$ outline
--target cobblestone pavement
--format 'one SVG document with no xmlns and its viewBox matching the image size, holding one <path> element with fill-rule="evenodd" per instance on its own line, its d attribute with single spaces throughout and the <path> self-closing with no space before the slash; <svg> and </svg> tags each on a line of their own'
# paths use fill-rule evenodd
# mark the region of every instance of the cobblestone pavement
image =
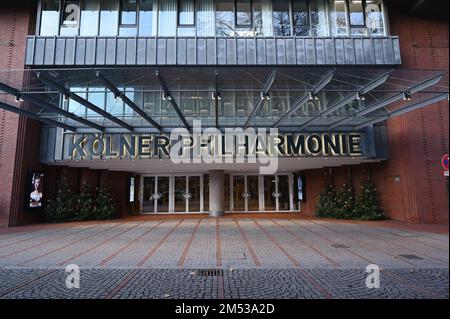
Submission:
<svg viewBox="0 0 450 319">
<path fill-rule="evenodd" d="M 449 283 L 448 270 L 440 269 L 431 269 L 411 271 L 407 269 L 389 269 L 381 272 L 379 289 L 368 289 L 365 284 L 366 276 L 364 270 L 350 269 L 343 270 L 331 269 L 304 270 L 298 269 L 254 269 L 224 270 L 223 274 L 204 276 L 199 270 L 177 269 L 82 269 L 80 275 L 80 289 L 67 289 L 66 284 L 67 274 L 64 269 L 0 269 L 0 298 L 5 299 L 63 298 L 68 299 L 90 298 L 121 299 L 139 299 L 144 298 L 167 299 L 312 299 L 330 298 L 335 299 L 387 299 L 449 299 Z"/>
<path fill-rule="evenodd" d="M 319 220 L 279 219 L 225 219 L 154 220 L 67 224 L 58 226 L 45 225 L 26 232 L 9 232 L 0 234 L 0 298 L 234 298 L 448 298 L 449 235 Z M 381 269 L 381 289 L 368 289 L 365 284 L 366 276 L 365 269 L 368 264 L 377 264 Z M 76 263 L 81 269 L 81 289 L 67 289 L 65 266 Z"/>
</svg>

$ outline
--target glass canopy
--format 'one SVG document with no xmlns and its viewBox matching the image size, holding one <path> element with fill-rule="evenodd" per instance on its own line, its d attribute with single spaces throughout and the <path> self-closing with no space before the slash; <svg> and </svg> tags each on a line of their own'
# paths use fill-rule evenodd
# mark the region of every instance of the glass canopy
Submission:
<svg viewBox="0 0 450 319">
<path fill-rule="evenodd" d="M 56 69 L 0 71 L 0 98 L 11 106 L 26 108 L 41 119 L 56 121 L 81 131 L 116 130 L 168 131 L 177 127 L 193 127 L 193 120 L 201 120 L 202 127 L 217 127 L 223 129 L 229 127 L 277 127 L 281 131 L 302 131 L 357 130 L 389 118 L 393 112 L 411 110 L 438 102 L 448 96 L 447 76 L 442 72 L 419 70 L 400 70 L 373 68 L 314 68 L 296 67 L 282 68 L 172 68 Z M 23 79 L 28 79 L 28 85 L 23 86 Z M 26 104 L 18 104 L 23 100 Z"/>
</svg>

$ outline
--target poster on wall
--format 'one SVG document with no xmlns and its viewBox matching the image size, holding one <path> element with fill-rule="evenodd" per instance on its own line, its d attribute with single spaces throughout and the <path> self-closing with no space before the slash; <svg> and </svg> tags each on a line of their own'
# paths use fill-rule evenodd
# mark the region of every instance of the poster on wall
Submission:
<svg viewBox="0 0 450 319">
<path fill-rule="evenodd" d="M 303 175 L 301 175 L 297 177 L 297 185 L 298 197 L 299 201 L 304 202 L 306 202 L 305 185 L 305 179 Z"/>
<path fill-rule="evenodd" d="M 35 172 L 31 172 L 29 182 L 29 194 L 28 199 L 29 197 L 28 206 L 31 210 L 32 209 L 42 208 L 44 199 L 45 199 L 43 191 L 44 188 L 45 174 L 41 172 L 39 172 L 33 171 Z"/>
<path fill-rule="evenodd" d="M 135 199 L 135 177 L 130 177 L 129 180 L 129 201 L 130 203 L 134 203 Z"/>
</svg>

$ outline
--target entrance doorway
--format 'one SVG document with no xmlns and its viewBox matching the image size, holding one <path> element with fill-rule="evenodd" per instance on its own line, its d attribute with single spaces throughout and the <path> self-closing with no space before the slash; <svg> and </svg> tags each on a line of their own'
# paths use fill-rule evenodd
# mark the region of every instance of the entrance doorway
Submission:
<svg viewBox="0 0 450 319">
<path fill-rule="evenodd" d="M 230 211 L 235 212 L 281 212 L 294 211 L 293 190 L 293 177 L 290 173 L 283 175 L 270 176 L 254 175 L 230 175 Z"/>
<path fill-rule="evenodd" d="M 154 176 L 144 176 L 142 179 L 142 207 L 141 211 L 144 213 L 200 213 L 204 211 L 203 180 L 203 176 L 199 175 L 169 176 L 164 176 L 156 175 Z"/>
</svg>

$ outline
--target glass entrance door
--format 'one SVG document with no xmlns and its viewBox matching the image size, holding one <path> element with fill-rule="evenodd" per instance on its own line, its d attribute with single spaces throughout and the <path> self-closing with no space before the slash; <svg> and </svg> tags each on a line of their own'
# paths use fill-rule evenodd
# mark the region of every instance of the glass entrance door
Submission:
<svg viewBox="0 0 450 319">
<path fill-rule="evenodd" d="M 142 213 L 186 213 L 190 212 L 197 213 L 204 211 L 203 202 L 203 189 L 202 184 L 203 180 L 203 176 L 143 176 L 142 194 L 143 198 Z"/>
<path fill-rule="evenodd" d="M 143 212 L 150 213 L 169 212 L 170 194 L 169 176 L 151 176 L 149 177 L 143 177 Z"/>
</svg>

